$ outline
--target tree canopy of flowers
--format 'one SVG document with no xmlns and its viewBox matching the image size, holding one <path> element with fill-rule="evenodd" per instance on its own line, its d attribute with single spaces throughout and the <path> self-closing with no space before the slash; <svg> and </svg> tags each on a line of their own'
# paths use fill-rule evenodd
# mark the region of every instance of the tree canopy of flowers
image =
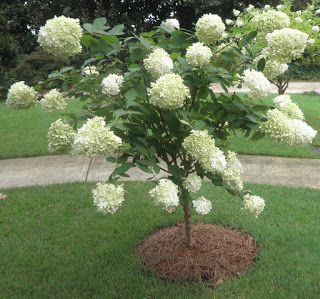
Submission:
<svg viewBox="0 0 320 299">
<path fill-rule="evenodd" d="M 64 96 L 83 101 L 83 112 L 70 115 L 69 123 L 60 119 L 51 125 L 48 135 L 49 148 L 51 152 L 70 152 L 91 157 L 103 155 L 116 166 L 107 183 L 99 183 L 92 193 L 97 210 L 105 214 L 113 214 L 125 204 L 125 189 L 117 181 L 122 177 L 127 177 L 129 168 L 138 167 L 153 178 L 160 173 L 165 174 L 148 194 L 157 206 L 170 213 L 182 206 L 185 215 L 186 245 L 192 247 L 192 229 L 191 220 L 192 210 L 204 216 L 215 209 L 211 200 L 201 196 L 202 181 L 206 179 L 213 184 L 226 189 L 244 200 L 244 211 L 251 212 L 256 218 L 265 208 L 264 200 L 244 188 L 242 178 L 243 168 L 236 153 L 228 150 L 228 138 L 234 130 L 242 130 L 254 139 L 268 135 L 282 142 L 303 145 L 311 142 L 316 133 L 304 120 L 303 112 L 289 98 L 275 99 L 273 107 L 257 101 L 270 94 L 270 84 L 263 73 L 268 56 L 278 63 L 284 62 L 282 54 L 294 48 L 296 54 L 286 57 L 286 61 L 302 54 L 310 37 L 297 29 L 284 28 L 288 25 L 287 17 L 270 11 L 257 16 L 260 10 L 251 7 L 249 12 L 262 22 L 266 19 L 266 30 L 261 34 L 254 28 L 243 33 L 239 26 L 226 31 L 227 26 L 218 15 L 207 14 L 200 18 L 192 31 L 181 29 L 177 20 L 170 19 L 154 30 L 131 36 L 125 36 L 122 25 L 118 25 L 109 30 L 105 18 L 96 19 L 92 24 L 83 24 L 83 30 L 78 28 L 78 21 L 60 17 L 49 21 L 39 34 L 39 43 L 52 54 L 68 56 L 78 53 L 82 47 L 86 59 L 80 69 L 72 67 L 66 67 L 49 75 L 48 80 L 39 83 L 36 88 L 39 93 L 52 89 L 39 101 L 46 111 L 61 110 L 66 106 Z M 8 96 L 8 105 L 23 108 L 35 103 L 36 92 L 20 83 L 13 86 Z M 228 92 L 228 88 L 236 83 L 247 85 L 250 91 L 248 98 Z M 289 45 L 276 37 L 279 31 L 285 30 L 283 36 L 290 31 L 293 37 Z M 264 38 L 265 50 L 252 51 L 251 45 Z M 220 83 L 226 93 L 214 93 L 210 85 L 215 82 Z M 56 53 L 47 46 L 54 40 Z M 234 15 L 242 19 L 242 13 L 235 10 Z M 65 26 L 72 29 L 65 32 Z M 274 24 L 272 18 L 278 18 Z M 25 99 L 26 105 L 21 104 Z"/>
</svg>

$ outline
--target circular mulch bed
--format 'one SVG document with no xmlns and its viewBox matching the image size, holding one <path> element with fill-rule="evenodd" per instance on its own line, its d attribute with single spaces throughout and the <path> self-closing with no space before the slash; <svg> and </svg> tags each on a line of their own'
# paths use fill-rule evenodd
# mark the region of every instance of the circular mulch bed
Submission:
<svg viewBox="0 0 320 299">
<path fill-rule="evenodd" d="M 183 223 L 180 223 L 175 226 L 163 228 L 157 231 L 151 235 L 137 246 L 137 253 L 143 265 L 163 278 L 172 279 L 178 279 L 201 280 L 210 284 L 217 285 L 227 278 L 245 271 L 253 264 L 259 251 L 259 247 L 250 235 L 234 229 L 228 229 L 217 225 L 200 223 L 192 225 L 192 237 L 193 245 L 192 249 L 188 249 L 185 244 L 185 232 Z"/>
</svg>

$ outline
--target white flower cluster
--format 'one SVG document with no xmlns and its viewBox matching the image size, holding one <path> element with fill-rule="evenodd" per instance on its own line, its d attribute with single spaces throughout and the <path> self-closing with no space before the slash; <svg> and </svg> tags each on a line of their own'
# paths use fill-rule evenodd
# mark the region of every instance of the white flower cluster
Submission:
<svg viewBox="0 0 320 299">
<path fill-rule="evenodd" d="M 302 111 L 296 103 L 292 102 L 291 97 L 288 95 L 278 95 L 273 101 L 275 105 L 276 108 L 281 111 L 289 117 L 289 118 L 302 120 L 304 119 L 304 115 Z"/>
<path fill-rule="evenodd" d="M 124 200 L 124 189 L 122 185 L 116 185 L 118 186 L 108 183 L 105 184 L 99 183 L 96 186 L 96 188 L 92 190 L 92 194 L 94 202 L 94 204 L 97 208 L 98 211 L 104 213 L 102 214 L 107 214 L 109 213 L 114 214 L 122 204 Z"/>
<path fill-rule="evenodd" d="M 72 145 L 74 141 L 75 135 L 75 133 L 73 129 L 70 125 L 65 123 L 60 119 L 58 119 L 58 120 L 52 123 L 49 128 L 47 136 L 48 140 L 48 149 L 50 153 L 67 153 L 72 149 Z"/>
<path fill-rule="evenodd" d="M 242 191 L 243 189 L 243 183 L 242 179 L 243 171 L 243 167 L 239 160 L 238 160 L 236 152 L 228 151 L 227 156 L 227 165 L 222 175 L 223 180 L 230 188 L 238 191 Z"/>
<path fill-rule="evenodd" d="M 196 193 L 199 191 L 202 185 L 202 178 L 196 174 L 191 174 L 183 181 L 183 185 L 189 192 Z"/>
<path fill-rule="evenodd" d="M 186 59 L 188 63 L 189 64 L 194 67 L 198 67 L 201 68 L 209 64 L 210 60 L 211 59 L 213 54 L 212 53 L 211 49 L 200 42 L 197 42 L 188 47 L 186 53 Z"/>
<path fill-rule="evenodd" d="M 184 105 L 186 98 L 190 96 L 190 92 L 188 88 L 184 83 L 182 78 L 176 74 L 166 74 L 159 78 L 156 82 L 151 82 L 151 88 L 148 92 L 150 96 L 150 103 L 160 108 L 170 110 L 176 109 L 181 107 Z"/>
<path fill-rule="evenodd" d="M 122 75 L 110 74 L 105 78 L 103 79 L 101 84 L 102 88 L 102 93 L 106 94 L 110 96 L 114 96 L 120 93 L 120 89 L 122 85 L 124 79 Z"/>
<path fill-rule="evenodd" d="M 251 4 L 249 4 L 246 10 L 248 12 L 249 12 L 255 9 L 255 6 Z"/>
<path fill-rule="evenodd" d="M 263 211 L 265 206 L 265 202 L 264 199 L 258 196 L 254 196 L 249 194 L 246 194 L 244 197 L 244 210 L 252 214 L 257 218 L 262 212 Z"/>
<path fill-rule="evenodd" d="M 235 9 L 233 9 L 233 14 L 236 18 L 237 17 L 240 15 L 240 11 Z"/>
<path fill-rule="evenodd" d="M 205 44 L 211 44 L 223 38 L 223 37 L 225 30 L 225 26 L 220 16 L 213 14 L 206 14 L 199 18 L 198 20 L 195 27 L 196 31 L 196 36 L 198 37 L 199 41 L 204 43 Z"/>
<path fill-rule="evenodd" d="M 176 19 L 165 19 L 167 20 L 163 21 L 162 20 L 161 27 L 167 31 L 171 32 L 177 29 L 178 31 L 180 28 L 180 24 L 178 20 Z"/>
<path fill-rule="evenodd" d="M 234 21 L 230 19 L 226 19 L 225 22 L 227 25 L 231 25 L 235 22 Z"/>
<path fill-rule="evenodd" d="M 97 70 L 96 66 L 92 65 L 93 66 L 88 65 L 90 66 L 85 66 L 87 67 L 83 68 L 82 73 L 82 75 L 87 76 L 95 75 L 99 75 L 99 71 Z"/>
<path fill-rule="evenodd" d="M 281 111 L 277 109 L 273 109 L 267 111 L 267 121 L 262 123 L 260 127 L 261 132 L 265 133 L 274 138 L 280 141 L 285 142 L 291 145 L 301 145 L 305 144 L 312 143 L 313 138 L 316 136 L 317 132 L 312 128 L 304 122 L 298 119 L 293 119 L 289 118 L 286 114 Z"/>
<path fill-rule="evenodd" d="M 266 77 L 270 80 L 272 80 L 284 74 L 288 69 L 288 64 L 279 62 L 274 60 L 268 60 L 266 63 L 265 67 L 263 72 Z"/>
<path fill-rule="evenodd" d="M 9 108 L 14 109 L 23 109 L 28 108 L 34 106 L 37 102 L 37 92 L 31 87 L 30 87 L 24 83 L 24 81 L 13 83 L 8 91 L 8 93 L 6 103 Z"/>
<path fill-rule="evenodd" d="M 247 69 L 247 70 L 244 71 L 242 78 L 244 86 L 248 88 L 249 90 L 249 96 L 254 99 L 260 99 L 266 97 L 271 91 L 271 85 L 267 78 L 266 78 L 262 72 Z"/>
<path fill-rule="evenodd" d="M 254 27 L 265 33 L 274 31 L 274 30 L 288 27 L 290 24 L 290 19 L 289 17 L 286 13 L 272 9 L 269 9 L 271 10 L 264 11 L 260 13 L 253 17 L 251 21 Z"/>
<path fill-rule="evenodd" d="M 81 48 L 82 49 L 80 40 L 82 36 L 83 31 L 81 27 L 78 19 L 69 18 L 64 16 L 56 17 L 52 18 L 46 22 L 45 26 L 41 27 L 38 36 L 38 42 L 45 51 L 53 55 L 64 58 L 67 58 L 81 52 Z"/>
<path fill-rule="evenodd" d="M 47 112 L 63 111 L 66 108 L 67 104 L 63 94 L 56 89 L 52 89 L 44 95 L 44 97 L 40 100 L 40 104 L 43 109 Z"/>
<path fill-rule="evenodd" d="M 185 138 L 182 145 L 183 147 L 190 156 L 200 164 L 203 169 L 209 172 L 213 172 L 222 173 L 226 165 L 226 161 L 225 157 L 223 153 L 219 148 L 215 146 L 215 142 L 213 137 L 209 136 L 208 132 L 206 131 L 193 130 L 190 135 Z"/>
<path fill-rule="evenodd" d="M 114 153 L 122 143 L 121 139 L 117 136 L 107 127 L 103 117 L 96 117 L 88 120 L 77 132 L 74 142 L 74 149 L 75 153 L 79 154 L 83 154 L 92 157 L 99 154 L 104 155 L 108 155 Z"/>
<path fill-rule="evenodd" d="M 243 18 L 238 18 L 235 22 L 235 26 L 238 27 L 243 27 L 245 24 L 243 20 L 241 19 Z"/>
<path fill-rule="evenodd" d="M 165 50 L 161 48 L 156 48 L 152 53 L 148 55 L 148 57 L 144 59 L 144 66 L 147 71 L 151 74 L 153 78 L 157 78 L 163 75 L 170 73 L 172 73 L 173 67 L 173 62 L 170 56 Z"/>
<path fill-rule="evenodd" d="M 197 199 L 192 201 L 193 206 L 195 210 L 198 214 L 205 215 L 209 214 L 212 208 L 212 204 L 209 200 L 202 196 Z"/>
<path fill-rule="evenodd" d="M 154 200 L 155 204 L 160 206 L 170 213 L 174 211 L 178 206 L 179 205 L 178 186 L 171 181 L 172 180 L 165 179 L 161 179 L 156 187 L 149 191 L 150 196 Z"/>
<path fill-rule="evenodd" d="M 320 27 L 316 25 L 312 27 L 312 31 L 318 33 L 320 31 Z"/>
<path fill-rule="evenodd" d="M 275 60 L 282 63 L 289 63 L 293 60 L 301 57 L 307 45 L 308 39 L 308 35 L 301 31 L 296 29 L 284 28 L 285 29 L 276 30 L 266 35 L 267 47 L 267 51 L 270 59 Z"/>
</svg>

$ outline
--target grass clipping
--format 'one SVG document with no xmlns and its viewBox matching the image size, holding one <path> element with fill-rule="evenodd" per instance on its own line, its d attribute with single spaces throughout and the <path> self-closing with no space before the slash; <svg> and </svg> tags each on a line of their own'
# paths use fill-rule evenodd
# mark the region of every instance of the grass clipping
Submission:
<svg viewBox="0 0 320 299">
<path fill-rule="evenodd" d="M 256 257 L 259 251 L 259 247 L 251 236 L 247 234 L 234 229 L 228 229 L 218 225 L 198 223 L 192 225 L 192 235 L 193 245 L 192 249 L 188 249 L 185 244 L 185 237 L 184 224 L 180 223 L 175 226 L 164 228 L 157 231 L 144 240 L 137 248 L 137 253 L 143 265 L 163 278 L 174 280 L 181 279 L 186 279 L 196 281 L 202 281 L 214 286 L 219 284 L 227 278 L 245 271 L 255 263 Z"/>
</svg>

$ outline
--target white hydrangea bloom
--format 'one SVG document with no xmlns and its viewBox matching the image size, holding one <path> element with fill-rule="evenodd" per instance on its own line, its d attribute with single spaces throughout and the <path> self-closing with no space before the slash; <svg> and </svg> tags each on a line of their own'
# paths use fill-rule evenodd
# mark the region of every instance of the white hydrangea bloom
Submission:
<svg viewBox="0 0 320 299">
<path fill-rule="evenodd" d="M 223 173 L 224 169 L 225 170 L 227 163 L 226 158 L 224 154 L 220 149 L 216 147 L 214 152 L 211 158 L 211 163 L 210 167 L 203 167 L 205 170 L 218 173 Z"/>
<path fill-rule="evenodd" d="M 267 78 L 266 78 L 262 72 L 248 69 L 244 71 L 242 78 L 244 86 L 248 88 L 250 90 L 249 92 L 249 96 L 254 99 L 259 99 L 266 97 L 271 91 L 271 85 Z"/>
<path fill-rule="evenodd" d="M 176 109 L 181 107 L 184 105 L 186 98 L 190 96 L 190 92 L 188 88 L 184 83 L 182 78 L 176 74 L 166 74 L 159 78 L 156 82 L 151 82 L 151 88 L 148 92 L 150 96 L 150 103 L 160 108 L 170 110 Z"/>
<path fill-rule="evenodd" d="M 238 18 L 235 23 L 236 26 L 239 27 L 243 27 L 244 25 L 244 21 L 240 18 Z"/>
<path fill-rule="evenodd" d="M 257 218 L 262 212 L 263 211 L 265 206 L 265 202 L 264 199 L 258 196 L 254 196 L 249 194 L 246 194 L 244 197 L 244 210 L 245 210 L 252 214 Z"/>
<path fill-rule="evenodd" d="M 308 38 L 307 44 L 314 44 L 315 43 L 315 39 L 311 38 L 309 40 Z"/>
<path fill-rule="evenodd" d="M 303 113 L 297 104 L 293 102 L 292 101 L 289 95 L 280 95 L 273 100 L 276 108 L 283 112 L 285 114 L 290 118 L 294 119 L 298 119 L 302 120 L 304 119 L 304 115 Z"/>
<path fill-rule="evenodd" d="M 158 183 L 156 187 L 149 191 L 150 196 L 154 200 L 155 204 L 160 206 L 170 213 L 176 209 L 179 205 L 178 186 L 171 181 L 172 180 L 165 179 L 161 179 Z"/>
<path fill-rule="evenodd" d="M 186 51 L 186 59 L 188 63 L 189 64 L 194 67 L 198 67 L 200 68 L 205 66 L 208 65 L 213 54 L 212 53 L 211 49 L 200 42 L 197 42 L 188 47 Z"/>
<path fill-rule="evenodd" d="M 212 136 L 209 135 L 207 131 L 193 130 L 190 135 L 185 138 L 182 145 L 183 147 L 190 156 L 200 164 L 203 169 L 209 172 L 217 172 L 219 173 L 223 171 L 226 164 L 225 157 L 223 153 L 219 148 L 215 146 L 215 142 Z"/>
<path fill-rule="evenodd" d="M 77 132 L 74 142 L 74 149 L 75 153 L 79 154 L 83 154 L 92 157 L 99 154 L 104 155 L 108 155 L 114 153 L 118 149 L 122 142 L 120 138 L 113 133 L 106 125 L 105 120 L 101 117 L 95 117 L 88 120 Z"/>
<path fill-rule="evenodd" d="M 52 18 L 46 22 L 45 26 L 41 27 L 38 36 L 38 42 L 43 49 L 47 52 L 58 57 L 67 58 L 74 55 L 79 53 L 82 49 L 80 39 L 81 41 L 82 33 L 83 31 L 81 27 L 78 19 L 69 18 L 64 16 L 56 17 Z"/>
<path fill-rule="evenodd" d="M 302 15 L 302 11 L 301 10 L 297 10 L 299 11 L 296 11 L 297 16 L 298 15 Z"/>
<path fill-rule="evenodd" d="M 205 215 L 209 214 L 212 209 L 212 204 L 209 200 L 202 196 L 197 199 L 192 201 L 193 206 L 195 210 L 198 214 Z"/>
<path fill-rule="evenodd" d="M 211 44 L 223 38 L 223 35 L 225 31 L 225 26 L 220 16 L 213 14 L 206 14 L 199 18 L 198 20 L 195 27 L 196 31 L 196 36 L 198 37 L 199 41 L 204 43 L 205 44 Z"/>
<path fill-rule="evenodd" d="M 289 118 L 286 114 L 281 111 L 277 109 L 272 109 L 267 111 L 267 121 L 262 123 L 260 127 L 261 132 L 267 134 L 271 137 L 283 142 L 285 142 L 291 145 L 301 145 L 311 143 L 318 131 L 316 131 L 304 122 L 298 119 L 293 119 Z"/>
<path fill-rule="evenodd" d="M 227 25 L 231 25 L 235 22 L 234 21 L 230 19 L 226 19 L 225 22 Z"/>
<path fill-rule="evenodd" d="M 282 63 L 289 63 L 293 60 L 301 57 L 307 45 L 308 38 L 308 34 L 296 29 L 284 28 L 285 29 L 276 30 L 271 33 L 267 33 L 266 40 L 268 45 L 267 49 L 268 53 L 270 59 L 278 61 Z"/>
<path fill-rule="evenodd" d="M 274 60 L 267 60 L 265 67 L 263 72 L 266 77 L 270 80 L 272 80 L 284 74 L 288 69 L 288 64 L 279 62 Z"/>
<path fill-rule="evenodd" d="M 278 5 L 276 6 L 277 10 L 282 10 L 283 9 L 283 5 Z"/>
<path fill-rule="evenodd" d="M 251 4 L 249 4 L 249 6 L 247 8 L 247 12 L 249 12 L 253 10 L 254 8 L 255 10 L 255 6 Z"/>
<path fill-rule="evenodd" d="M 14 109 L 25 109 L 34 106 L 37 102 L 37 92 L 31 87 L 30 87 L 24 83 L 24 81 L 13 83 L 8 91 L 8 93 L 6 103 L 9 108 Z"/>
<path fill-rule="evenodd" d="M 173 18 L 174 19 L 167 19 L 161 23 L 161 27 L 170 32 L 175 30 L 175 29 L 179 30 L 180 28 L 180 24 L 178 20 Z"/>
<path fill-rule="evenodd" d="M 264 8 L 264 10 L 268 10 L 272 7 L 269 5 L 265 5 Z"/>
<path fill-rule="evenodd" d="M 240 15 L 240 11 L 235 9 L 233 9 L 233 14 L 236 18 L 237 17 Z"/>
<path fill-rule="evenodd" d="M 296 17 L 295 20 L 297 23 L 302 23 L 303 21 L 301 17 Z"/>
<path fill-rule="evenodd" d="M 101 84 L 102 88 L 102 93 L 106 94 L 110 96 L 114 96 L 120 93 L 120 89 L 122 85 L 124 78 L 123 76 L 114 74 L 110 74 L 105 78 L 103 79 Z"/>
<path fill-rule="evenodd" d="M 87 76 L 95 75 L 99 75 L 99 71 L 97 70 L 96 66 L 92 65 L 93 66 L 88 65 L 90 66 L 85 66 L 87 67 L 83 68 L 82 73 L 82 75 Z"/>
<path fill-rule="evenodd" d="M 290 19 L 288 15 L 286 13 L 272 9 L 269 10 L 265 11 L 264 11 L 260 13 L 253 17 L 251 21 L 255 28 L 259 29 L 259 31 L 263 31 L 264 33 L 271 32 L 277 29 L 287 28 L 290 24 Z"/>
<path fill-rule="evenodd" d="M 122 204 L 124 200 L 124 189 L 122 185 L 115 185 L 108 183 L 102 184 L 104 183 L 97 183 L 96 188 L 92 190 L 92 193 L 94 204 L 99 212 L 106 214 L 111 213 L 109 214 L 114 214 Z"/>
<path fill-rule="evenodd" d="M 163 75 L 170 73 L 172 73 L 173 67 L 173 62 L 170 56 L 165 50 L 161 48 L 156 48 L 152 53 L 148 55 L 148 57 L 144 59 L 144 66 L 147 71 L 154 77 L 152 78 L 157 78 Z"/>
<path fill-rule="evenodd" d="M 317 9 L 315 12 L 316 15 L 320 15 L 320 9 Z"/>
<path fill-rule="evenodd" d="M 284 105 L 291 102 L 291 98 L 290 95 L 284 94 L 285 95 L 280 95 L 274 98 L 273 101 L 276 107 L 276 108 L 280 110 L 282 107 Z"/>
<path fill-rule="evenodd" d="M 183 181 L 183 185 L 189 192 L 196 193 L 201 189 L 202 183 L 202 178 L 196 174 L 191 174 Z"/>
<path fill-rule="evenodd" d="M 44 97 L 40 100 L 40 104 L 43 109 L 48 112 L 62 111 L 66 108 L 67 104 L 67 103 L 64 96 L 61 92 L 56 89 L 52 89 L 44 95 Z"/>
<path fill-rule="evenodd" d="M 243 183 L 242 179 L 243 171 L 243 167 L 239 160 L 238 160 L 236 152 L 228 151 L 227 156 L 227 165 L 222 175 L 222 178 L 225 183 L 231 188 L 238 191 L 242 191 L 243 189 Z"/>
<path fill-rule="evenodd" d="M 320 27 L 316 25 L 312 27 L 312 31 L 318 33 L 320 31 Z"/>
<path fill-rule="evenodd" d="M 67 153 L 72 149 L 72 145 L 74 141 L 75 135 L 75 133 L 73 129 L 70 125 L 65 123 L 60 119 L 58 119 L 58 120 L 52 123 L 49 128 L 47 137 L 48 139 L 48 149 L 50 153 Z"/>
</svg>

